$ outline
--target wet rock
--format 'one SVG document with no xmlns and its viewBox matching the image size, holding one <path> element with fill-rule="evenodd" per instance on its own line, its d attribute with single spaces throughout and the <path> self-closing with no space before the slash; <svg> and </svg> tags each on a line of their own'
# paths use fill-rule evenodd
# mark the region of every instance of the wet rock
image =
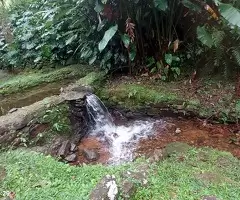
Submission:
<svg viewBox="0 0 240 200">
<path fill-rule="evenodd" d="M 70 145 L 71 147 L 69 140 L 62 142 L 60 149 L 58 150 L 58 154 L 57 155 L 62 157 L 66 157 L 70 150 Z"/>
<path fill-rule="evenodd" d="M 172 142 L 174 143 L 170 143 L 164 148 L 163 152 L 163 156 L 164 158 L 169 157 L 172 155 L 177 153 L 178 154 L 185 154 L 191 147 L 191 146 L 185 143 L 179 142 Z"/>
<path fill-rule="evenodd" d="M 218 200 L 216 196 L 205 196 L 201 199 L 204 200 Z"/>
<path fill-rule="evenodd" d="M 73 162 L 77 160 L 77 154 L 73 153 L 73 154 L 66 156 L 64 159 L 69 162 Z"/>
<path fill-rule="evenodd" d="M 18 110 L 18 108 L 13 108 L 9 110 L 8 113 L 12 113 Z"/>
<path fill-rule="evenodd" d="M 90 195 L 90 200 L 116 200 L 118 197 L 118 185 L 117 187 L 115 176 L 107 175 L 101 180 L 100 181 L 93 190 Z"/>
<path fill-rule="evenodd" d="M 61 146 L 63 141 L 64 141 L 64 138 L 58 137 L 59 138 L 55 138 L 52 143 L 52 144 L 49 149 L 48 151 L 50 155 L 55 156 L 57 156 L 58 152 L 58 150 L 59 150 Z"/>
<path fill-rule="evenodd" d="M 72 152 L 76 152 L 78 150 L 77 146 L 73 143 L 71 143 L 70 148 L 71 153 Z"/>
<path fill-rule="evenodd" d="M 87 149 L 83 149 L 83 153 L 85 158 L 89 161 L 97 161 L 98 160 L 100 155 L 99 154 L 99 153 L 94 150 Z"/>
<path fill-rule="evenodd" d="M 132 181 L 128 180 L 124 180 L 121 184 L 120 186 L 121 190 L 121 197 L 126 200 L 129 199 L 131 199 L 135 193 L 137 189 L 136 183 L 135 185 Z"/>
</svg>

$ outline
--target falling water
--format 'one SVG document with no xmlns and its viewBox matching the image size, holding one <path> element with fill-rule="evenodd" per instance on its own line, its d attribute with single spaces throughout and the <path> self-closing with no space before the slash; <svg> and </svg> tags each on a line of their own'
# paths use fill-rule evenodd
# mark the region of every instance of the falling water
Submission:
<svg viewBox="0 0 240 200">
<path fill-rule="evenodd" d="M 98 138 L 102 143 L 108 144 L 111 156 L 109 163 L 112 164 L 118 164 L 124 162 L 133 160 L 133 152 L 134 148 L 139 140 L 147 137 L 150 135 L 154 134 L 154 125 L 162 121 L 150 120 L 144 121 L 140 120 L 129 123 L 123 126 L 118 126 L 114 124 L 113 119 L 111 115 L 101 100 L 96 96 L 97 95 L 92 94 L 87 96 L 86 100 L 87 102 L 87 109 L 91 119 L 94 121 L 92 129 L 89 134 L 90 136 L 94 136 Z"/>
</svg>

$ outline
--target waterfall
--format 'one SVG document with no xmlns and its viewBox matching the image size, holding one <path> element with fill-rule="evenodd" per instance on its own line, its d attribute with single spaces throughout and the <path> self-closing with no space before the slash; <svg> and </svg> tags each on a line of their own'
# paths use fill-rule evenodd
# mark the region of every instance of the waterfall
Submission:
<svg viewBox="0 0 240 200">
<path fill-rule="evenodd" d="M 102 101 L 94 94 L 86 95 L 86 102 L 87 110 L 91 120 L 93 121 L 93 128 L 92 126 L 88 135 L 96 137 L 102 142 L 108 145 L 111 156 L 109 163 L 112 164 L 120 164 L 120 163 L 133 160 L 133 153 L 134 149 L 139 141 L 140 140 L 145 138 L 150 135 L 154 134 L 154 125 L 162 121 L 150 120 L 144 120 L 132 121 L 128 123 L 123 126 L 118 126 L 114 124 L 114 120 L 106 107 Z"/>
</svg>

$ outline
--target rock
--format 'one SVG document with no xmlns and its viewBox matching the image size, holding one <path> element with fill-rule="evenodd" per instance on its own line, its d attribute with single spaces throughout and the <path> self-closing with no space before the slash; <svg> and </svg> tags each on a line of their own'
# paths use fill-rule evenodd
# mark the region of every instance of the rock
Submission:
<svg viewBox="0 0 240 200">
<path fill-rule="evenodd" d="M 20 145 L 21 143 L 21 139 L 19 138 L 15 138 L 12 143 L 12 146 L 16 147 Z"/>
<path fill-rule="evenodd" d="M 149 155 L 149 161 L 152 162 L 158 162 L 162 160 L 163 160 L 163 150 L 161 149 L 155 149 L 153 153 Z"/>
<path fill-rule="evenodd" d="M 57 155 L 62 157 L 66 157 L 70 150 L 70 144 L 69 140 L 65 140 L 67 141 L 62 142 L 62 144 L 59 150 L 58 149 L 58 154 Z"/>
<path fill-rule="evenodd" d="M 78 147 L 73 143 L 71 143 L 70 150 L 72 152 L 76 152 L 78 149 Z"/>
<path fill-rule="evenodd" d="M 205 196 L 201 199 L 204 200 L 218 200 L 216 196 Z"/>
<path fill-rule="evenodd" d="M 121 187 L 121 195 L 123 199 L 128 200 L 126 199 L 131 199 L 135 193 L 137 189 L 137 187 L 132 181 L 128 180 L 124 180 L 121 184 L 120 189 Z"/>
<path fill-rule="evenodd" d="M 175 132 L 176 134 L 180 134 L 181 133 L 181 129 L 180 128 L 176 128 Z"/>
<path fill-rule="evenodd" d="M 90 196 L 90 200 L 114 200 L 118 199 L 118 185 L 117 187 L 115 176 L 106 175 L 103 179 L 99 180 L 101 181 L 99 182 L 91 193 Z"/>
<path fill-rule="evenodd" d="M 170 143 L 164 148 L 163 152 L 163 156 L 164 158 L 169 157 L 172 155 L 177 153 L 178 154 L 183 154 L 187 152 L 191 147 L 191 146 L 185 143 L 179 142 L 172 142 L 174 143 Z"/>
<path fill-rule="evenodd" d="M 59 138 L 55 138 L 52 142 L 52 145 L 50 147 L 48 151 L 50 155 L 55 156 L 57 156 L 58 152 L 58 150 L 59 150 L 61 146 L 63 141 L 64 141 L 64 138 L 58 137 Z"/>
<path fill-rule="evenodd" d="M 8 113 L 12 113 L 18 110 L 18 108 L 13 108 L 9 110 Z"/>
<path fill-rule="evenodd" d="M 97 161 L 98 160 L 100 155 L 99 154 L 99 153 L 94 150 L 86 149 L 84 149 L 83 152 L 85 158 L 89 161 Z"/>
<path fill-rule="evenodd" d="M 205 172 L 203 173 L 199 173 L 195 175 L 196 179 L 200 180 L 201 181 L 206 185 L 210 184 L 214 184 L 229 183 L 233 183 L 233 180 L 230 179 L 220 174 L 212 172 Z"/>
<path fill-rule="evenodd" d="M 73 162 L 77 160 L 77 154 L 73 153 L 73 154 L 66 156 L 64 159 L 69 162 Z"/>
</svg>

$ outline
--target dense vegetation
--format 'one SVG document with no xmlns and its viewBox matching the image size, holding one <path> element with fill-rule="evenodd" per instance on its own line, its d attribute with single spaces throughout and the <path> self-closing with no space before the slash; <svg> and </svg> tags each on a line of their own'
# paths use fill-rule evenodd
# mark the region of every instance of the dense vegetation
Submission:
<svg viewBox="0 0 240 200">
<path fill-rule="evenodd" d="M 157 0 L 151 1 L 139 0 L 135 1 L 99 0 L 95 1 L 91 0 L 57 0 L 23 0 L 13 2 L 2 7 L 1 18 L 2 23 L 0 41 L 0 66 L 4 68 L 41 66 L 50 63 L 67 64 L 75 62 L 85 62 L 100 65 L 103 70 L 112 71 L 124 68 L 133 73 L 144 72 L 155 74 L 164 81 L 179 75 L 181 71 L 189 69 L 193 72 L 200 66 L 207 64 L 214 70 L 220 70 L 226 74 L 240 65 L 240 50 L 238 45 L 240 38 L 240 22 L 239 1 L 233 0 L 222 1 L 216 0 L 211 1 L 195 0 L 175 0 L 171 1 L 165 0 Z"/>
</svg>

